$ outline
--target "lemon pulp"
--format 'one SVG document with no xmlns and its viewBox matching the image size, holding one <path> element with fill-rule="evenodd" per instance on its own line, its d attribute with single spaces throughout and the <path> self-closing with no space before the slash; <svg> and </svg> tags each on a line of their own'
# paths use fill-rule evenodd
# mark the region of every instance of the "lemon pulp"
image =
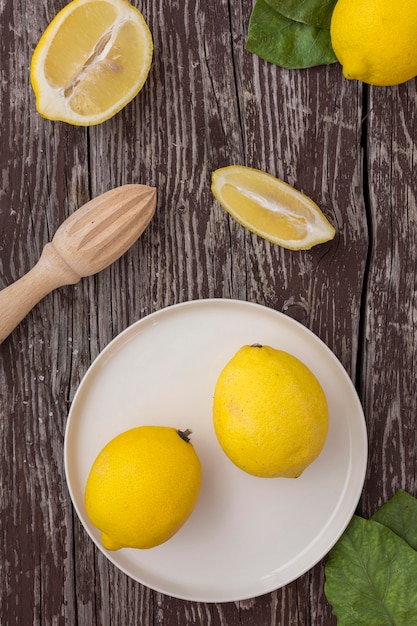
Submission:
<svg viewBox="0 0 417 626">
<path fill-rule="evenodd" d="M 335 230 L 317 205 L 307 196 L 286 183 L 263 171 L 248 167 L 232 165 L 214 171 L 212 178 L 212 192 L 220 204 L 243 226 L 260 236 L 274 243 L 290 249 L 307 249 L 331 239 L 335 236 Z"/>
<path fill-rule="evenodd" d="M 99 123 L 111 117 L 130 101 L 141 89 L 148 75 L 152 59 L 153 45 L 151 33 L 141 13 L 126 0 L 74 0 L 57 14 L 45 31 L 34 52 L 31 64 L 31 79 L 36 97 L 36 105 L 39 112 L 48 119 L 59 120 L 78 125 L 90 125 Z"/>
</svg>

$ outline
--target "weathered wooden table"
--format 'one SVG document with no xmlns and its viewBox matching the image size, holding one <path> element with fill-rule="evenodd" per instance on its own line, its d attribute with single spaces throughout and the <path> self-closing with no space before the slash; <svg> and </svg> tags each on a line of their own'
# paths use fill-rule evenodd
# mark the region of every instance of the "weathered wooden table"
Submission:
<svg viewBox="0 0 417 626">
<path fill-rule="evenodd" d="M 148 80 L 140 95 L 114 118 L 97 127 L 79 128 L 42 119 L 37 113 L 29 79 L 29 60 L 43 30 L 64 2 L 5 2 L 1 3 L 1 120 L 0 289 L 30 270 L 62 221 L 85 201 L 117 185 L 142 182 L 158 188 L 158 207 L 150 227 L 124 257 L 100 274 L 54 292 L 42 301 L 0 347 L 1 514 L 0 617 L 1 625 L 118 625 L 329 626 L 336 623 L 324 594 L 323 561 L 287 587 L 245 602 L 208 604 L 178 600 L 141 586 L 112 566 L 90 540 L 74 513 L 65 480 L 63 458 L 64 430 L 73 395 L 92 360 L 115 336 L 133 322 L 170 304 L 210 297 L 232 298 L 260 303 L 291 316 L 312 330 L 335 352 L 356 385 L 366 416 L 369 440 L 369 464 L 358 512 L 367 518 L 400 487 L 416 495 L 416 285 L 417 257 L 416 154 L 416 81 L 392 88 L 373 88 L 343 79 L 339 65 L 286 72 L 243 50 L 252 1 L 139 2 L 153 34 L 156 53 Z M 314 198 L 337 229 L 335 240 L 306 252 L 291 252 L 269 244 L 234 223 L 214 200 L 210 190 L 211 171 L 234 162 L 267 170 Z"/>
</svg>

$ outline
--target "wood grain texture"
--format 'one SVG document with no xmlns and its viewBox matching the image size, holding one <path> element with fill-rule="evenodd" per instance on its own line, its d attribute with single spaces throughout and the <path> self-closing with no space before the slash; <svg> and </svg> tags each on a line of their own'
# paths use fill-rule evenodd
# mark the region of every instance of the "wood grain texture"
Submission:
<svg viewBox="0 0 417 626">
<path fill-rule="evenodd" d="M 363 400 L 369 433 L 370 457 L 365 487 L 358 511 L 368 516 L 400 486 L 416 494 L 415 374 L 416 268 L 416 94 L 414 81 L 393 89 L 370 88 L 343 80 L 339 65 L 292 72 L 272 66 L 243 50 L 252 3 L 242 0 L 178 1 L 146 0 L 138 3 L 153 33 L 156 54 L 143 91 L 121 113 L 98 127 L 77 128 L 44 120 L 37 113 L 28 74 L 31 54 L 45 26 L 65 3 L 58 1 L 33 3 L 4 0 L 0 5 L 1 94 L 0 289 L 29 271 L 63 220 L 92 197 L 123 183 L 144 183 L 158 188 L 157 212 L 145 233 L 121 259 L 101 273 L 48 295 L 0 347 L 0 624 L 92 626 L 332 626 L 337 623 L 324 596 L 323 561 L 285 588 L 243 602 L 215 604 L 180 601 L 139 585 L 112 566 L 87 537 L 73 509 L 65 481 L 63 451 L 65 425 L 71 401 L 88 366 L 109 341 L 131 323 L 165 306 L 193 299 L 221 297 L 257 301 L 296 319 L 322 338 L 344 364 Z M 211 171 L 234 162 L 267 170 L 313 197 L 338 230 L 334 241 L 297 254 L 272 245 L 241 228 L 216 204 L 210 190 Z"/>
<path fill-rule="evenodd" d="M 415 419 L 416 413 L 416 342 L 415 335 L 416 313 L 416 272 L 417 268 L 416 241 L 417 208 L 416 193 L 417 174 L 415 170 L 416 140 L 415 81 L 388 90 L 374 90 L 369 99 L 367 124 L 368 184 L 370 218 L 372 222 L 372 242 L 369 274 L 366 292 L 365 341 L 363 376 L 363 390 L 364 404 L 369 423 L 370 455 L 367 480 L 363 499 L 366 513 L 370 514 L 401 487 L 414 494 L 416 490 L 416 463 L 417 459 Z"/>
</svg>

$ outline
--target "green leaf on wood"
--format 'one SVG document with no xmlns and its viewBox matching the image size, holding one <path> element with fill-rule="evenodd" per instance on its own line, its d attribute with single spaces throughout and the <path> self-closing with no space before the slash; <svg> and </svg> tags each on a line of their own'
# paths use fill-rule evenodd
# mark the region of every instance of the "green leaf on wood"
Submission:
<svg viewBox="0 0 417 626">
<path fill-rule="evenodd" d="M 245 46 L 247 50 L 272 63 L 287 69 L 298 69 L 333 63 L 337 60 L 332 48 L 329 30 L 305 24 L 288 18 L 276 11 L 264 0 L 257 0 L 250 18 L 247 41 Z"/>
<path fill-rule="evenodd" d="M 337 0 L 266 0 L 267 4 L 273 9 L 279 13 L 292 20 L 326 29 L 330 29 L 331 17 Z"/>
<path fill-rule="evenodd" d="M 402 538 L 415 550 L 417 550 L 417 499 L 412 496 L 403 490 L 400 490 L 373 515 L 371 519 L 385 525 Z"/>
<path fill-rule="evenodd" d="M 354 516 L 341 538 L 330 552 L 325 568 L 326 577 L 325 594 L 338 620 L 338 626 L 410 626 L 417 623 L 417 553 L 401 537 L 384 525 L 373 520 L 366 520 L 360 517 Z"/>
</svg>

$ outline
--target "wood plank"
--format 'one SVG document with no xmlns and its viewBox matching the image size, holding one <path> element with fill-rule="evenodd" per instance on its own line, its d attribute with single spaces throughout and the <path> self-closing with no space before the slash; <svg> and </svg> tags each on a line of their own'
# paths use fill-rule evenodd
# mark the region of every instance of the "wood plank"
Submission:
<svg viewBox="0 0 417 626">
<path fill-rule="evenodd" d="M 416 248 L 416 232 L 417 212 L 416 197 L 417 175 L 415 166 L 416 142 L 415 80 L 387 90 L 374 88 L 370 91 L 367 140 L 369 183 L 369 207 L 373 228 L 372 251 L 367 289 L 364 363 L 362 373 L 363 397 L 368 423 L 370 454 L 363 502 L 366 513 L 370 515 L 400 488 L 415 494 L 416 442 L 415 416 L 416 412 L 416 383 L 415 366 L 417 353 L 415 337 L 416 309 L 415 305 L 417 257 Z"/>
</svg>

